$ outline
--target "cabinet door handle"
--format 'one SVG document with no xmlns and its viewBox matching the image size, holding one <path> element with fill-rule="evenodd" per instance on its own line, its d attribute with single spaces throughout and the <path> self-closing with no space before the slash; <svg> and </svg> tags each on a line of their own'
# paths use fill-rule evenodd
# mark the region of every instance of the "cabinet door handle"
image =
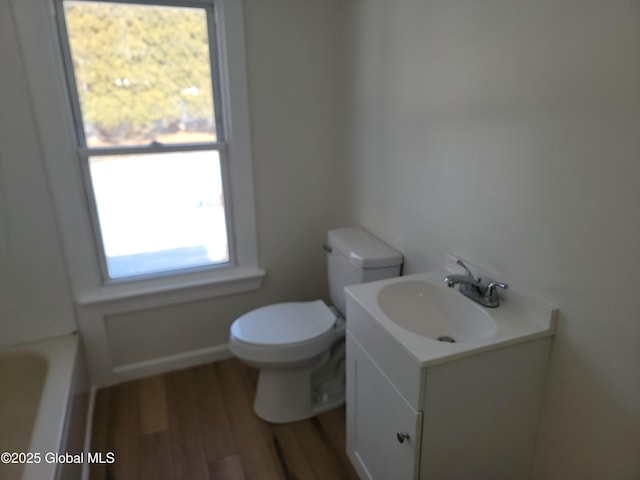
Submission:
<svg viewBox="0 0 640 480">
<path fill-rule="evenodd" d="M 405 432 L 397 432 L 396 435 L 396 437 L 399 443 L 404 443 L 404 441 L 409 439 L 410 437 L 411 436 L 407 433 Z"/>
</svg>

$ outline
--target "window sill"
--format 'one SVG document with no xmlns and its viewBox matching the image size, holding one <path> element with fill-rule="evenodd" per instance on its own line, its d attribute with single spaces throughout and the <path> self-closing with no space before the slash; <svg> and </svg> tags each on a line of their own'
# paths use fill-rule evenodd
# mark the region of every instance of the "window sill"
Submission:
<svg viewBox="0 0 640 480">
<path fill-rule="evenodd" d="M 144 279 L 137 281 L 127 281 L 105 284 L 98 292 L 82 296 L 76 300 L 80 307 L 105 307 L 112 313 L 134 309 L 140 309 L 160 307 L 171 304 L 195 301 L 240 293 L 259 289 L 267 272 L 257 267 L 232 267 L 223 269 L 200 271 L 161 277 Z"/>
</svg>

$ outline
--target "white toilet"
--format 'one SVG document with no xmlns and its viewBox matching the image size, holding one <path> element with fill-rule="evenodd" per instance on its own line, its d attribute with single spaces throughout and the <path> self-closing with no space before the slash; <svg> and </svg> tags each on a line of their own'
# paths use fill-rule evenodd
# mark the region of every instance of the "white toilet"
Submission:
<svg viewBox="0 0 640 480">
<path fill-rule="evenodd" d="M 344 345 L 345 325 L 345 286 L 393 277 L 401 273 L 402 255 L 361 228 L 349 227 L 332 230 L 328 233 L 327 254 L 330 295 L 335 307 L 329 307 L 322 300 L 274 304 L 254 310 L 240 317 L 232 324 L 229 345 L 231 352 L 244 362 L 260 370 L 254 408 L 256 414 L 265 420 L 276 423 L 292 422 L 313 416 L 343 404 L 345 396 L 345 349 Z"/>
</svg>

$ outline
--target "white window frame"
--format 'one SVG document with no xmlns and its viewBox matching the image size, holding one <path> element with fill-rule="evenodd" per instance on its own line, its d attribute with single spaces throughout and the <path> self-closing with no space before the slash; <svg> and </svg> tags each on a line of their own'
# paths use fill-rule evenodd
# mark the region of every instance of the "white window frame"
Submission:
<svg viewBox="0 0 640 480">
<path fill-rule="evenodd" d="M 102 248 L 94 233 L 92 212 L 85 190 L 85 168 L 79 159 L 70 95 L 67 87 L 55 16 L 55 0 L 10 0 L 21 46 L 28 84 L 31 93 L 41 147 L 76 301 L 81 305 L 99 304 L 139 297 L 154 299 L 148 306 L 165 304 L 169 301 L 187 301 L 251 290 L 259 288 L 266 272 L 259 268 L 256 230 L 244 36 L 244 20 L 241 0 L 171 0 L 170 4 L 190 6 L 213 6 L 215 14 L 219 69 L 227 160 L 225 201 L 232 220 L 232 228 L 228 234 L 233 260 L 223 268 L 215 266 L 120 280 L 105 280 L 100 263 Z M 136 3 L 156 3 L 144 0 Z"/>
<path fill-rule="evenodd" d="M 228 260 L 218 263 L 210 263 L 194 267 L 175 268 L 142 274 L 116 277 L 110 277 L 101 222 L 98 215 L 98 204 L 90 168 L 90 158 L 129 155 L 140 155 L 204 151 L 217 152 L 219 161 L 223 195 L 227 196 L 229 191 L 227 146 L 225 138 L 225 111 L 222 107 L 222 81 L 220 73 L 218 40 L 214 6 L 210 1 L 164 0 L 159 3 L 152 0 L 73 0 L 77 2 L 87 1 L 91 2 L 100 1 L 125 5 L 173 6 L 199 8 L 205 11 L 207 24 L 209 56 L 211 65 L 210 74 L 212 92 L 215 108 L 216 141 L 193 144 L 168 144 L 103 147 L 90 147 L 86 142 L 85 127 L 80 98 L 77 88 L 76 72 L 73 63 L 68 27 L 65 20 L 64 5 L 65 0 L 54 0 L 58 25 L 58 30 L 73 117 L 79 156 L 95 240 L 98 247 L 99 263 L 104 283 L 135 281 L 144 278 L 158 277 L 183 274 L 185 270 L 216 268 L 227 268 L 231 265 L 235 265 L 235 244 L 233 240 L 233 216 L 228 202 L 224 201 L 226 238 L 228 249 Z"/>
</svg>

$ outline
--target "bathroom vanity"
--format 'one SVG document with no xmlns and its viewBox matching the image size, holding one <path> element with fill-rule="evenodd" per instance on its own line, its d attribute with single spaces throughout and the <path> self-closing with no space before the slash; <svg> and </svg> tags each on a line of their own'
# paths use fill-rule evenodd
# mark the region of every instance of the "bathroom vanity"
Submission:
<svg viewBox="0 0 640 480">
<path fill-rule="evenodd" d="M 552 336 L 555 330 L 556 309 L 513 288 L 503 296 L 502 305 L 495 309 L 485 309 L 441 283 L 446 271 L 414 275 L 347 288 L 347 450 L 350 458 L 362 479 L 483 480 L 516 480 L 529 478 Z"/>
</svg>

